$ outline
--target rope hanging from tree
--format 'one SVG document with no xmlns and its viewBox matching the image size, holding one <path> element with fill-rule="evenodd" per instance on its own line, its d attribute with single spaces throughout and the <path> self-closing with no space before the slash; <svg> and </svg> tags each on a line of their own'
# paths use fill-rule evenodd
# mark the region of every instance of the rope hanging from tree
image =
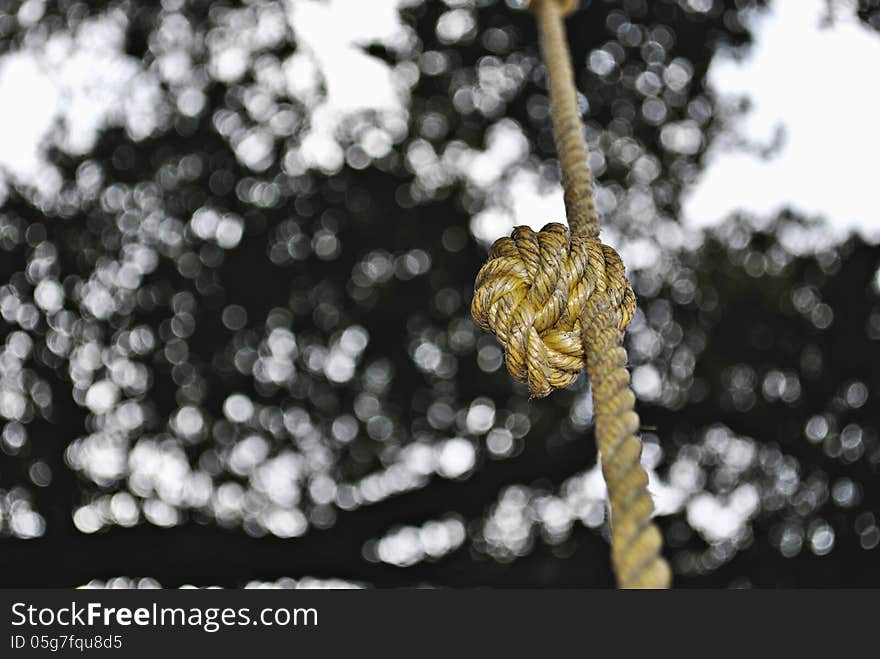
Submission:
<svg viewBox="0 0 880 659">
<path fill-rule="evenodd" d="M 568 228 L 555 222 L 536 233 L 527 227 L 516 227 L 511 237 L 497 240 L 476 279 L 471 315 L 482 328 L 494 333 L 504 348 L 507 367 L 514 378 L 528 385 L 533 396 L 542 397 L 573 382 L 585 367 L 591 380 L 595 415 L 595 432 L 610 501 L 612 562 L 620 588 L 667 588 L 672 577 L 667 563 L 661 556 L 662 536 L 651 520 L 654 504 L 647 490 L 647 475 L 640 463 L 642 445 L 636 434 L 639 427 L 622 338 L 623 332 L 636 311 L 635 295 L 626 277 L 620 255 L 599 240 L 599 223 L 593 196 L 593 186 L 562 18 L 576 7 L 576 0 L 532 0 L 530 6 L 535 14 L 548 75 L 553 126 L 562 173 Z"/>
</svg>

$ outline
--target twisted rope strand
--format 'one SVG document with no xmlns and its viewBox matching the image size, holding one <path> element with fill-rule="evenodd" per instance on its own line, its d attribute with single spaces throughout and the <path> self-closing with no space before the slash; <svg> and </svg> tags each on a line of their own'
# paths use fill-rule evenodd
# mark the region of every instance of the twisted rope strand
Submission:
<svg viewBox="0 0 880 659">
<path fill-rule="evenodd" d="M 620 588 L 666 588 L 672 579 L 669 566 L 661 556 L 662 536 L 652 521 L 653 502 L 647 489 L 648 476 L 640 463 L 642 445 L 636 434 L 639 426 L 622 337 L 635 311 L 635 297 L 618 254 L 599 240 L 599 222 L 593 199 L 593 183 L 577 104 L 570 59 L 560 13 L 574 9 L 574 0 L 532 0 L 548 73 L 552 115 L 565 192 L 566 213 L 571 232 L 560 224 L 549 224 L 537 233 L 526 227 L 516 227 L 511 237 L 497 240 L 477 278 L 472 306 L 473 319 L 484 329 L 493 332 L 504 347 L 507 367 L 514 378 L 529 385 L 532 396 L 542 397 L 573 382 L 585 367 L 591 379 L 597 442 L 610 503 L 612 562 Z"/>
<path fill-rule="evenodd" d="M 612 563 L 621 588 L 664 588 L 669 586 L 671 573 L 667 563 L 661 556 L 662 536 L 651 520 L 654 506 L 647 488 L 648 477 L 640 462 L 642 444 L 638 438 L 639 418 L 634 409 L 635 397 L 631 390 L 626 351 L 620 344 L 620 331 L 616 329 L 614 314 L 607 310 L 594 312 L 589 323 L 584 323 L 587 349 L 587 369 L 591 379 L 595 416 L 595 432 L 611 508 L 611 539 Z M 593 313 L 594 309 L 586 309 L 584 315 Z"/>
<path fill-rule="evenodd" d="M 549 93 L 552 112 L 553 128 L 562 175 L 567 219 L 573 234 L 591 237 L 599 237 L 599 219 L 594 203 L 593 180 L 589 167 L 588 151 L 583 135 L 583 127 L 578 106 L 573 72 L 562 20 L 559 0 L 533 0 L 531 7 L 536 15 L 540 43 L 549 77 Z M 572 9 L 576 3 L 569 2 L 566 9 Z"/>
</svg>

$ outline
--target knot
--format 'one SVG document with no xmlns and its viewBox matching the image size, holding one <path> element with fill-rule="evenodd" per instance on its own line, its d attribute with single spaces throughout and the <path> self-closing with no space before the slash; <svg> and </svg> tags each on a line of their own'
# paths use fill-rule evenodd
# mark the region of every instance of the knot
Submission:
<svg viewBox="0 0 880 659">
<path fill-rule="evenodd" d="M 566 226 L 551 222 L 538 233 L 525 226 L 516 227 L 510 238 L 501 238 L 493 244 L 489 257 L 477 276 L 471 312 L 477 324 L 496 335 L 504 349 L 507 368 L 515 379 L 528 385 L 533 397 L 544 397 L 553 390 L 571 384 L 586 366 L 587 335 L 608 327 L 622 331 L 633 317 L 635 310 L 635 296 L 626 277 L 622 260 L 615 250 L 593 237 L 570 235 Z"/>
</svg>

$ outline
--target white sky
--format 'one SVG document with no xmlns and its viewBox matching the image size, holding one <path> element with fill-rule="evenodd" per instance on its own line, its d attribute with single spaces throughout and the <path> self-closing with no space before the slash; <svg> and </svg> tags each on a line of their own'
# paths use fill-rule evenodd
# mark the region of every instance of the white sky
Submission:
<svg viewBox="0 0 880 659">
<path fill-rule="evenodd" d="M 785 128 L 783 148 L 767 161 L 753 154 L 710 147 L 709 164 L 684 201 L 684 221 L 691 226 L 715 225 L 737 209 L 766 217 L 787 206 L 808 215 L 824 216 L 838 237 L 857 229 L 866 237 L 880 238 L 880 215 L 876 198 L 880 152 L 880 35 L 858 23 L 850 11 L 840 11 L 833 27 L 822 29 L 819 22 L 825 7 L 824 0 L 773 0 L 770 12 L 757 15 L 753 24 L 756 42 L 746 59 L 738 63 L 722 52 L 715 56 L 709 71 L 710 84 L 722 95 L 748 95 L 753 105 L 739 127 L 742 135 L 752 142 L 767 144 L 777 126 Z"/>
<path fill-rule="evenodd" d="M 876 74 L 880 57 L 880 35 L 859 23 L 850 7 L 839 5 L 833 27 L 823 26 L 821 20 L 826 14 L 826 0 L 772 0 L 770 11 L 756 11 L 748 17 L 755 39 L 745 59 L 737 62 L 728 51 L 718 51 L 709 67 L 709 84 L 723 99 L 749 98 L 751 109 L 734 124 L 734 132 L 748 144 L 769 145 L 779 127 L 783 128 L 784 144 L 767 160 L 753 152 L 731 148 L 729 135 L 716 140 L 709 148 L 706 167 L 683 197 L 682 224 L 693 231 L 720 223 L 737 211 L 744 211 L 759 221 L 773 218 L 781 209 L 790 208 L 809 217 L 819 216 L 827 221 L 826 229 L 800 231 L 786 237 L 786 247 L 807 253 L 858 231 L 868 240 L 880 241 L 880 217 L 874 191 L 878 178 L 880 151 L 880 75 Z M 519 223 L 537 229 L 552 219 L 562 221 L 564 210 L 561 187 L 540 188 L 536 173 L 528 171 L 506 184 L 504 194 L 514 199 L 504 207 L 491 203 L 473 218 L 470 228 L 477 239 L 487 245 Z M 627 263 L 633 267 L 631 250 L 627 250 Z"/>
<path fill-rule="evenodd" d="M 694 229 L 718 223 L 737 210 L 768 217 L 787 205 L 805 214 L 825 216 L 839 238 L 855 228 L 868 238 L 880 239 L 880 216 L 873 201 L 880 141 L 880 79 L 875 70 L 880 58 L 880 36 L 858 23 L 849 11 L 840 11 L 833 28 L 820 27 L 825 0 L 773 0 L 770 11 L 756 13 L 751 20 L 756 42 L 742 63 L 723 52 L 716 55 L 709 72 L 710 83 L 721 96 L 747 96 L 754 105 L 736 128 L 749 142 L 768 143 L 778 125 L 785 129 L 785 144 L 767 161 L 751 153 L 726 149 L 720 140 L 709 149 L 708 164 L 684 199 L 682 222 Z M 139 64 L 121 53 L 122 28 L 115 15 L 93 21 L 90 34 L 60 35 L 41 48 L 0 56 L 0 97 L 17 101 L 0 105 L 0 171 L 49 195 L 61 183 L 43 155 L 50 141 L 72 151 L 87 152 L 103 125 L 123 122 L 133 133 L 148 134 L 151 121 L 146 117 L 132 118 L 136 107 L 151 107 L 150 103 L 128 103 L 134 89 L 148 96 L 156 83 L 140 75 Z M 328 82 L 325 101 L 315 109 L 313 129 L 303 145 L 303 154 L 325 151 L 340 116 L 368 107 L 401 111 L 402 98 L 385 64 L 364 54 L 361 44 L 390 39 L 402 29 L 397 10 L 407 0 L 375 0 L 367 11 L 362 0 L 333 0 L 327 4 L 306 0 L 290 0 L 288 17 L 295 32 Z M 488 243 L 515 223 L 542 224 L 549 219 L 563 217 L 560 190 L 539 190 L 534 177 L 511 186 L 517 193 L 514 218 L 488 207 L 471 225 L 477 238 Z M 481 161 L 471 161 L 476 174 Z M 487 144 L 486 157 L 494 150 Z"/>
<path fill-rule="evenodd" d="M 0 125 L 0 205 L 4 199 L 2 187 L 6 175 L 21 184 L 35 187 L 43 196 L 50 197 L 57 193 L 62 183 L 60 174 L 46 158 L 46 149 L 53 144 L 70 153 L 85 154 L 92 149 L 102 129 L 112 125 L 124 125 L 133 138 L 140 139 L 149 134 L 155 126 L 154 108 L 158 103 L 159 88 L 155 80 L 141 74 L 140 62 L 123 54 L 125 25 L 120 14 L 111 12 L 84 23 L 74 35 L 61 30 L 43 43 L 0 57 Z"/>
</svg>

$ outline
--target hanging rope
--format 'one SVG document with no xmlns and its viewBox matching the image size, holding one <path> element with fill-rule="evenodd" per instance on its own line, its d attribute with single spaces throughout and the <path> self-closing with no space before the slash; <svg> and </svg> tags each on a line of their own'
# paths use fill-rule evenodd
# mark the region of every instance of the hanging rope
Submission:
<svg viewBox="0 0 880 659">
<path fill-rule="evenodd" d="M 494 333 L 504 348 L 507 367 L 514 378 L 527 384 L 533 397 L 542 397 L 573 382 L 585 367 L 591 380 L 595 417 L 595 433 L 610 502 L 612 562 L 620 588 L 668 588 L 672 574 L 661 555 L 662 535 L 652 522 L 653 502 L 647 489 L 647 475 L 640 463 L 641 443 L 636 434 L 639 427 L 622 338 L 623 331 L 635 313 L 635 298 L 619 254 L 599 240 L 599 223 L 593 199 L 593 186 L 562 19 L 577 4 L 575 0 L 532 0 L 548 75 L 554 131 L 560 161 L 569 229 L 554 222 L 536 233 L 527 227 L 517 227 L 510 238 L 500 238 L 492 247 L 489 258 L 477 276 L 472 307 L 473 318 L 484 329 Z"/>
</svg>

